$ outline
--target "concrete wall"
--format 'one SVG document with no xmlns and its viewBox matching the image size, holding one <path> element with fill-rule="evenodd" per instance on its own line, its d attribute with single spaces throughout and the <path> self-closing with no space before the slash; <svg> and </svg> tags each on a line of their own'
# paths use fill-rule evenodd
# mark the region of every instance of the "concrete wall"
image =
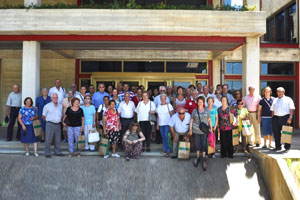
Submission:
<svg viewBox="0 0 300 200">
<path fill-rule="evenodd" d="M 52 87 L 54 84 L 54 79 L 59 78 L 61 81 L 63 86 L 68 89 L 71 83 L 75 81 L 75 59 L 68 59 L 55 52 L 51 51 L 41 51 L 41 66 L 40 87 Z M 0 76 L 0 112 L 0 122 L 2 122 L 5 111 L 4 109 L 8 94 L 11 92 L 13 83 L 17 83 L 21 85 L 22 81 L 21 79 L 22 71 L 22 51 L 2 50 L 0 52 L 1 67 Z"/>
<path fill-rule="evenodd" d="M 42 0 L 42 4 L 46 4 L 50 5 L 49 4 L 53 5 L 60 2 L 67 4 L 77 4 L 77 0 Z M 0 0 L 0 7 L 5 5 L 14 6 L 22 5 L 24 4 L 24 0 Z"/>
<path fill-rule="evenodd" d="M 120 35 L 153 35 L 210 36 L 260 36 L 266 33 L 266 18 L 264 12 L 243 12 L 229 11 L 187 10 L 130 10 L 122 9 L 118 10 L 98 9 L 32 9 L 28 10 L 24 9 L 9 9 L 5 10 L 0 10 L 0 34 L 12 34 L 16 35 L 21 34 L 97 34 Z"/>
<path fill-rule="evenodd" d="M 287 4 L 293 1 L 291 0 L 263 0 L 261 5 L 262 9 L 261 10 L 266 12 L 266 16 L 268 17 L 276 12 Z"/>
</svg>

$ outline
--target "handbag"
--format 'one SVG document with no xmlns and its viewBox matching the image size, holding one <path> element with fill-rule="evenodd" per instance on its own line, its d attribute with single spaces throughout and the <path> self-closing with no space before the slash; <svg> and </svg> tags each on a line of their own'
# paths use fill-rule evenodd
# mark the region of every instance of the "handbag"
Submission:
<svg viewBox="0 0 300 200">
<path fill-rule="evenodd" d="M 100 137 L 98 132 L 96 131 L 98 130 L 93 129 L 89 131 L 88 136 L 88 142 L 91 143 L 99 142 L 100 141 Z"/>
<path fill-rule="evenodd" d="M 101 110 L 98 115 L 98 121 L 101 121 L 103 118 L 103 110 L 104 112 L 103 108 L 104 106 L 102 103 L 101 107 L 102 105 Z"/>
<path fill-rule="evenodd" d="M 199 129 L 206 134 L 207 134 L 211 131 L 209 129 L 211 128 L 205 123 L 201 121 L 200 116 L 198 109 L 199 108 L 195 108 L 197 109 L 197 112 L 199 120 Z"/>
<path fill-rule="evenodd" d="M 43 131 L 42 127 L 41 122 L 40 120 L 35 120 L 32 122 L 35 136 L 40 136 L 44 134 Z"/>
<path fill-rule="evenodd" d="M 253 135 L 254 131 L 253 124 L 252 126 L 250 120 L 242 120 L 242 135 L 245 136 L 249 136 Z"/>
<path fill-rule="evenodd" d="M 101 137 L 101 138 L 99 146 L 99 154 L 102 155 L 107 155 L 109 154 L 109 150 L 110 146 L 109 139 L 105 138 L 105 136 Z"/>
</svg>

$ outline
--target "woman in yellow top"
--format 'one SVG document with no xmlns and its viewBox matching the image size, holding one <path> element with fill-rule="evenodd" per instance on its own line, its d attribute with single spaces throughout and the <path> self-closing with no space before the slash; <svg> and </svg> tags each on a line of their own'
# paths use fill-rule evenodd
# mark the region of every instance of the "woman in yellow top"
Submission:
<svg viewBox="0 0 300 200">
<path fill-rule="evenodd" d="M 246 120 L 249 119 L 249 113 L 247 109 L 242 105 L 244 104 L 242 99 L 239 99 L 237 102 L 237 109 L 239 122 L 239 126 L 238 129 L 242 137 L 242 141 L 243 151 L 246 155 L 247 154 L 249 153 L 248 145 L 249 147 L 251 140 L 251 135 L 249 136 L 244 136 L 242 133 L 242 120 Z"/>
</svg>

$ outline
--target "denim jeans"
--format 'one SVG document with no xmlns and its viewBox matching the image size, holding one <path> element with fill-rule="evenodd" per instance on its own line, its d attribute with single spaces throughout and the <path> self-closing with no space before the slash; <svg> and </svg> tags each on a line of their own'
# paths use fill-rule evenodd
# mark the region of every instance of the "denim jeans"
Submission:
<svg viewBox="0 0 300 200">
<path fill-rule="evenodd" d="M 168 147 L 168 134 L 170 130 L 170 129 L 168 125 L 163 125 L 165 126 L 159 126 L 161 135 L 162 136 L 163 146 L 163 150 L 169 152 L 172 150 L 169 148 Z"/>
</svg>

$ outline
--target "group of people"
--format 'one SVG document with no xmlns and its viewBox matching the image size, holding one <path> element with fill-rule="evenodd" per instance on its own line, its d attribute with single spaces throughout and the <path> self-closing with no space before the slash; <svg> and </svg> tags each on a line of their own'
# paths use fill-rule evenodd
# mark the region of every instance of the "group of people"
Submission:
<svg viewBox="0 0 300 200">
<path fill-rule="evenodd" d="M 142 151 L 150 152 L 152 130 L 156 129 L 162 139 L 163 147 L 161 153 L 173 159 L 177 158 L 179 140 L 190 141 L 192 150 L 196 152 L 196 157 L 193 162 L 196 168 L 202 159 L 202 169 L 207 170 L 207 162 L 208 134 L 213 132 L 217 143 L 220 136 L 221 152 L 221 157 L 233 158 L 233 153 L 238 151 L 240 147 L 232 145 L 232 129 L 238 129 L 242 139 L 242 150 L 247 155 L 250 144 L 257 147 L 261 146 L 261 127 L 264 140 L 263 148 L 272 148 L 271 144 L 273 133 L 275 138 L 275 150 L 282 150 L 280 141 L 282 125 L 287 123 L 291 124 L 295 107 L 292 99 L 284 95 L 286 91 L 281 87 L 277 88 L 277 98 L 272 97 L 272 91 L 270 87 L 264 88 L 262 97 L 254 93 L 256 88 L 249 86 L 249 94 L 243 97 L 241 90 L 235 90 L 232 96 L 228 91 L 228 84 L 217 85 L 216 89 L 199 83 L 195 86 L 191 84 L 187 89 L 180 86 L 169 87 L 160 86 L 157 93 L 151 89 L 145 90 L 144 86 L 133 87 L 129 88 L 128 84 L 119 83 L 115 89 L 111 85 L 106 89 L 104 83 L 99 83 L 97 93 L 94 86 L 90 85 L 88 89 L 84 86 L 80 86 L 80 92 L 76 91 L 76 84 L 72 84 L 68 91 L 61 87 L 61 82 L 57 79 L 54 86 L 49 90 L 43 87 L 41 96 L 36 99 L 35 106 L 33 106 L 33 101 L 29 96 L 23 101 L 25 106 L 21 107 L 21 93 L 17 84 L 13 85 L 13 91 L 9 95 L 7 102 L 7 115 L 10 119 L 7 131 L 7 141 L 12 141 L 13 127 L 18 117 L 18 128 L 17 137 L 25 146 L 26 156 L 29 156 L 28 143 L 34 143 L 34 155 L 38 158 L 37 145 L 38 139 L 34 134 L 32 122 L 37 119 L 41 120 L 42 127 L 45 133 L 41 138 L 41 142 L 45 142 L 45 154 L 47 158 L 51 157 L 50 147 L 54 137 L 55 155 L 62 156 L 60 145 L 61 141 L 61 132 L 63 132 L 63 142 L 69 142 L 69 156 L 80 156 L 80 152 L 76 147 L 79 135 L 85 134 L 85 151 L 95 151 L 95 144 L 88 143 L 88 133 L 92 130 L 98 130 L 104 137 L 108 138 L 111 146 L 112 157 L 120 157 L 117 151 L 125 147 L 126 159 L 139 158 Z M 254 140 L 249 136 L 242 135 L 242 120 L 249 120 L 254 129 Z M 285 144 L 285 149 L 290 150 L 290 144 Z M 169 132 L 172 137 L 172 145 L 170 145 Z M 108 159 L 110 154 L 103 156 Z M 267 147 L 268 138 L 269 142 Z"/>
</svg>

